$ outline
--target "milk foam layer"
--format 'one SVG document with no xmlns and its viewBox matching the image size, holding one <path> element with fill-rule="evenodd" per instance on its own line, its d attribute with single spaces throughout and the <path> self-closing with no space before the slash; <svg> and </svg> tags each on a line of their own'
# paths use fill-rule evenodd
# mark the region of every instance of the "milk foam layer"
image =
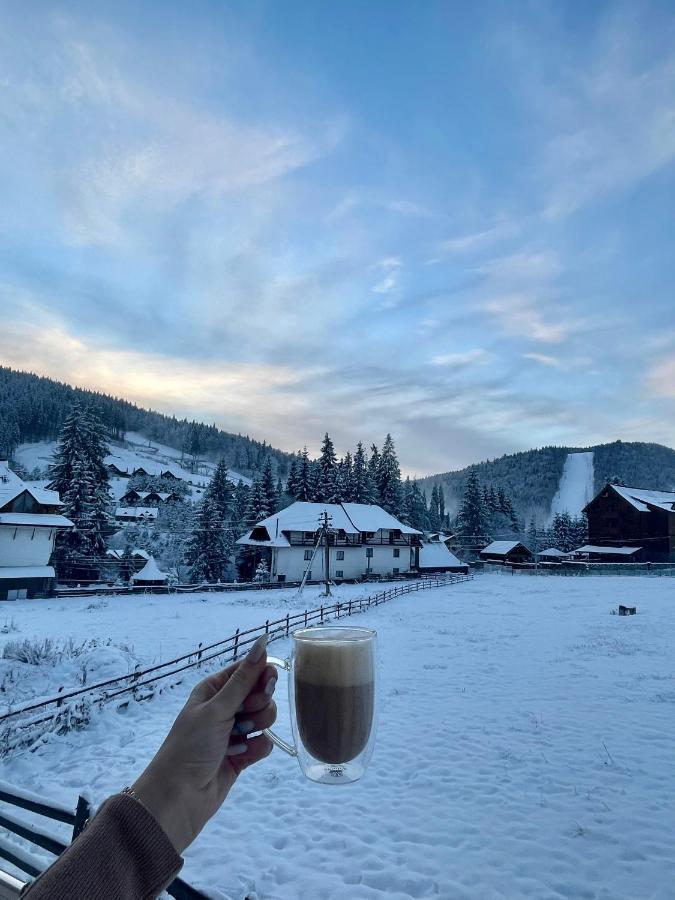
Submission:
<svg viewBox="0 0 675 900">
<path fill-rule="evenodd" d="M 358 640 L 350 641 L 332 640 L 328 637 L 314 641 L 306 638 L 295 642 L 295 678 L 316 685 L 343 687 L 361 685 L 372 681 L 374 677 L 373 643 L 368 640 Z"/>
</svg>

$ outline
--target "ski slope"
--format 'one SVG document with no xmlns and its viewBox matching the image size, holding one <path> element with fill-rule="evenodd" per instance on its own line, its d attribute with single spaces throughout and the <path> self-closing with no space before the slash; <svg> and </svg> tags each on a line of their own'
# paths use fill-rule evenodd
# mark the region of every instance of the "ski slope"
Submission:
<svg viewBox="0 0 675 900">
<path fill-rule="evenodd" d="M 587 503 L 594 497 L 594 482 L 593 451 L 569 453 L 565 462 L 558 490 L 554 496 L 551 507 L 551 520 L 558 513 L 568 512 L 571 516 L 578 516 Z"/>
</svg>

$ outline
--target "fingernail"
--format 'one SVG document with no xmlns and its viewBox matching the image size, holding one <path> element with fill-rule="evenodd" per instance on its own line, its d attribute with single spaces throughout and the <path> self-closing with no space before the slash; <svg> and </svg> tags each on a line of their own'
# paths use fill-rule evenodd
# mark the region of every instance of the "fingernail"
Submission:
<svg viewBox="0 0 675 900">
<path fill-rule="evenodd" d="M 276 685 L 277 680 L 274 676 L 268 680 L 265 686 L 264 690 L 264 694 L 270 698 L 274 692 Z"/>
<path fill-rule="evenodd" d="M 233 729 L 233 733 L 240 735 L 245 735 L 255 730 L 255 722 L 248 720 L 236 723 Z"/>
<path fill-rule="evenodd" d="M 267 635 L 264 634 L 258 637 L 250 649 L 246 657 L 247 661 L 254 664 L 260 661 L 265 653 L 267 642 Z"/>
<path fill-rule="evenodd" d="M 236 744 L 232 744 L 228 746 L 226 753 L 227 756 L 232 756 L 239 755 L 245 753 L 249 746 L 245 743 L 238 743 Z"/>
</svg>

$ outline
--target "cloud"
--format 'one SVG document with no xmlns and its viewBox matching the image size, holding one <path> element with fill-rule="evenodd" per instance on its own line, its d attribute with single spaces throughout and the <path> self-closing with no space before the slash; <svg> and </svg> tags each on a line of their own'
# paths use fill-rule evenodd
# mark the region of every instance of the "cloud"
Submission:
<svg viewBox="0 0 675 900">
<path fill-rule="evenodd" d="M 385 295 L 385 299 L 381 302 L 381 308 L 390 308 L 398 304 L 400 297 L 391 295 L 397 295 L 400 289 L 400 277 L 403 264 L 400 259 L 393 257 L 387 257 L 376 263 L 374 267 L 384 273 L 382 278 L 371 288 L 372 292 L 378 294 Z"/>
<path fill-rule="evenodd" d="M 489 359 L 489 354 L 483 349 L 478 348 L 470 351 L 449 353 L 435 356 L 430 361 L 432 365 L 437 366 L 448 367 L 454 369 L 460 369 L 468 367 L 476 363 L 481 363 Z"/>
<path fill-rule="evenodd" d="M 480 231 L 468 233 L 443 241 L 440 246 L 441 251 L 453 254 L 469 253 L 483 249 L 497 242 L 516 236 L 520 229 L 512 220 L 505 218 L 497 221 L 494 225 Z M 433 260 L 429 260 L 427 264 L 432 264 Z"/>
<path fill-rule="evenodd" d="M 557 358 L 549 355 L 531 352 L 532 353 L 524 353 L 523 357 L 531 360 L 548 367 L 560 368 L 562 365 L 561 361 Z"/>
<path fill-rule="evenodd" d="M 647 373 L 646 382 L 648 388 L 654 395 L 671 399 L 675 399 L 675 357 L 669 357 L 654 364 Z"/>
</svg>

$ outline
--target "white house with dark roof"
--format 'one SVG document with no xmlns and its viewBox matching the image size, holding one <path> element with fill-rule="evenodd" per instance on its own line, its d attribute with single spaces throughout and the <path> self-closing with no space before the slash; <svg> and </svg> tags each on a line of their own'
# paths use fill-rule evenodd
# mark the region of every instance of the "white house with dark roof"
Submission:
<svg viewBox="0 0 675 900">
<path fill-rule="evenodd" d="M 27 484 L 9 469 L 7 461 L 0 461 L 0 600 L 17 599 L 48 593 L 55 576 L 54 568 L 49 565 L 57 530 L 72 528 L 74 524 L 60 513 L 62 505 L 57 492 Z"/>
<path fill-rule="evenodd" d="M 416 551 L 422 533 L 402 523 L 379 506 L 353 503 L 332 504 L 298 502 L 259 522 L 237 541 L 238 545 L 269 550 L 271 576 L 273 581 L 301 581 L 307 571 L 308 580 L 317 581 L 324 578 L 324 547 L 315 550 L 319 539 L 320 521 L 325 511 L 330 518 L 329 567 L 330 577 L 335 580 L 360 578 L 369 575 L 390 576 L 411 571 L 415 567 Z"/>
</svg>

